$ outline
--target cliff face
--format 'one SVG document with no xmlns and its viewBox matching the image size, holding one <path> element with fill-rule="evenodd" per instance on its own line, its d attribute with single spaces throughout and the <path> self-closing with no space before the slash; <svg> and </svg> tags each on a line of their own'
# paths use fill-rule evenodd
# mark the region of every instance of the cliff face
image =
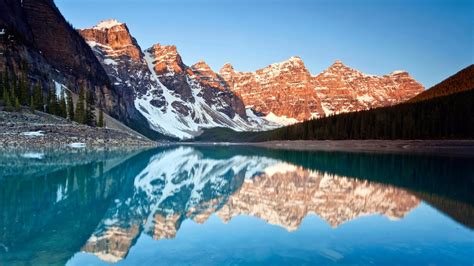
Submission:
<svg viewBox="0 0 474 266">
<path fill-rule="evenodd" d="M 228 118 L 232 119 L 237 115 L 246 120 L 246 114 L 243 102 L 230 91 L 226 83 L 214 72 L 210 68 L 204 61 L 199 62 L 190 67 L 184 64 L 175 46 L 164 46 L 157 44 L 147 50 L 153 60 L 154 69 L 161 83 L 176 94 L 180 98 L 184 101 L 196 102 L 196 98 L 192 96 L 195 94 L 207 104 L 214 107 L 217 111 L 225 114 Z M 182 110 L 186 112 L 190 112 L 189 108 L 183 106 Z"/>
<path fill-rule="evenodd" d="M 344 65 L 341 61 L 337 61 L 323 72 L 313 78 L 313 85 L 320 99 L 324 110 L 323 114 L 327 115 L 346 112 L 350 112 L 385 106 L 389 106 L 406 101 L 424 90 L 423 86 L 417 82 L 405 71 L 395 71 L 388 75 L 381 76 L 369 75 Z"/>
<path fill-rule="evenodd" d="M 252 72 L 235 72 L 233 68 L 230 64 L 225 65 L 219 72 L 222 77 L 227 81 L 233 91 L 239 95 L 243 100 L 245 105 L 265 114 L 266 115 L 272 113 L 278 116 L 282 116 L 299 120 L 303 120 L 312 116 L 312 114 L 321 114 L 323 110 L 319 99 L 314 90 L 311 76 L 300 57 L 293 57 L 284 62 L 273 64 L 265 68 Z"/>
<path fill-rule="evenodd" d="M 126 24 L 113 20 L 107 20 L 101 22 L 95 27 L 78 31 L 85 39 L 106 72 L 111 81 L 112 85 L 123 100 L 123 108 L 125 111 L 121 119 L 123 122 L 151 138 L 156 139 L 167 138 L 152 129 L 151 129 L 146 117 L 136 108 L 135 103 L 137 94 L 144 94 L 156 91 L 159 85 L 150 71 L 144 58 L 144 55 L 139 46 L 136 40 L 132 37 Z M 160 92 L 156 97 L 157 102 L 164 101 Z"/>
<path fill-rule="evenodd" d="M 229 85 L 232 91 L 241 96 L 245 104 L 266 115 L 272 114 L 285 119 L 293 119 L 293 122 L 306 120 L 312 118 L 325 116 L 338 113 L 358 111 L 376 107 L 387 106 L 403 102 L 423 91 L 423 86 L 410 77 L 406 71 L 396 71 L 388 75 L 380 76 L 368 75 L 346 66 L 342 62 L 338 61 L 317 76 L 312 76 L 306 68 L 302 60 L 298 57 L 293 57 L 281 63 L 276 63 L 255 72 L 236 72 L 230 64 L 225 65 L 219 72 L 221 76 Z"/>
<path fill-rule="evenodd" d="M 101 44 L 109 48 L 106 52 L 108 56 L 115 57 L 128 56 L 131 60 L 138 61 L 143 57 L 143 53 L 141 51 L 135 38 L 130 35 L 128 27 L 123 23 L 121 23 L 116 20 L 107 20 L 102 22 L 90 29 L 79 30 L 79 32 L 87 42 L 94 42 L 97 44 Z"/>
<path fill-rule="evenodd" d="M 124 110 L 120 108 L 123 103 L 114 89 L 110 86 L 108 77 L 89 47 L 78 33 L 68 24 L 59 11 L 52 0 L 26 0 L 20 1 L 0 0 L 0 29 L 3 33 L 0 37 L 0 51 L 3 55 L 0 59 L 0 67 L 2 72 L 6 69 L 11 72 L 19 73 L 26 72 L 30 81 L 35 83 L 40 82 L 45 90 L 52 86 L 53 80 L 63 84 L 73 91 L 77 93 L 82 86 L 93 92 L 96 98 L 96 102 L 114 116 L 120 118 Z"/>
</svg>

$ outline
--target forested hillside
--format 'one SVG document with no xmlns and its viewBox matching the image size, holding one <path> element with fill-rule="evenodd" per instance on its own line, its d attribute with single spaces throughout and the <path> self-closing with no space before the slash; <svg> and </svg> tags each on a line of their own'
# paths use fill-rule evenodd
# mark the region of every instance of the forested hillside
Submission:
<svg viewBox="0 0 474 266">
<path fill-rule="evenodd" d="M 390 107 L 379 108 L 370 110 L 336 115 L 312 120 L 265 132 L 249 132 L 243 133 L 220 129 L 208 130 L 196 139 L 202 141 L 223 141 L 252 142 L 278 140 L 332 140 L 355 139 L 467 139 L 474 139 L 474 81 L 472 74 L 474 68 L 470 66 L 425 92 L 427 100 L 420 100 L 401 104 Z M 444 96 L 428 96 L 431 95 L 442 95 L 449 94 Z"/>
<path fill-rule="evenodd" d="M 470 65 L 442 82 L 412 98 L 409 102 L 414 102 L 433 98 L 447 95 L 462 91 L 473 89 L 474 79 L 474 65 Z"/>
</svg>

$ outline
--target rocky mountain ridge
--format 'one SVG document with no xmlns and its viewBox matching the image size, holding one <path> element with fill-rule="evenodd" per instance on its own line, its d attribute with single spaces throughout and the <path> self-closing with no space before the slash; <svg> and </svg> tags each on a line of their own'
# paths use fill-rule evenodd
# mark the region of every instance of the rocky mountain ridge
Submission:
<svg viewBox="0 0 474 266">
<path fill-rule="evenodd" d="M 384 76 L 368 75 L 345 65 L 339 60 L 318 75 L 314 76 L 306 68 L 302 59 L 298 57 L 293 57 L 281 63 L 276 63 L 253 72 L 236 72 L 231 64 L 226 64 L 218 73 L 226 80 L 232 91 L 239 95 L 247 106 L 265 114 L 278 117 L 280 121 L 287 124 L 339 113 L 350 112 L 385 106 L 389 106 L 406 101 L 424 90 L 423 86 L 417 82 L 405 71 L 396 71 Z"/>
<path fill-rule="evenodd" d="M 260 118 L 245 108 L 243 102 L 225 86 L 225 82 L 220 79 L 205 63 L 201 62 L 190 67 L 184 64 L 175 46 L 164 46 L 157 44 L 143 51 L 131 34 L 126 24 L 113 20 L 107 20 L 90 29 L 79 30 L 80 34 L 85 38 L 106 70 L 115 87 L 126 96 L 128 113 L 139 115 L 144 117 L 143 121 L 147 124 L 143 126 L 163 134 L 181 139 L 191 138 L 199 134 L 203 128 L 216 127 L 228 127 L 240 131 L 273 128 L 277 125 Z"/>
<path fill-rule="evenodd" d="M 214 72 L 205 61 L 201 61 L 189 66 L 185 64 L 176 46 L 156 44 L 147 49 L 142 50 L 126 25 L 116 20 L 106 20 L 91 28 L 78 31 L 93 49 L 113 83 L 124 96 L 127 113 L 131 116 L 145 118 L 141 125 L 162 134 L 182 139 L 192 138 L 200 134 L 204 128 L 224 127 L 239 131 L 254 131 L 265 130 L 306 120 L 338 113 L 356 111 L 395 104 L 411 98 L 423 90 L 423 86 L 418 83 L 405 72 L 396 72 L 383 76 L 368 75 L 346 66 L 339 60 L 320 74 L 313 76 L 305 66 L 303 60 L 296 56 L 253 72 L 236 72 L 231 64 L 224 65 L 219 72 Z"/>
</svg>

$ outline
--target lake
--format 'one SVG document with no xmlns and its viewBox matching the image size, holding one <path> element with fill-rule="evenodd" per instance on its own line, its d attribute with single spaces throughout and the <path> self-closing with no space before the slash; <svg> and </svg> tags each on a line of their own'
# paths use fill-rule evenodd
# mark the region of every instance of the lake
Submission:
<svg viewBox="0 0 474 266">
<path fill-rule="evenodd" d="M 0 157 L 0 265 L 263 265 L 312 265 L 316 264 L 385 265 L 474 265 L 474 158 L 426 155 L 290 151 L 241 146 L 171 146 L 142 151 L 77 151 L 3 152 Z"/>
</svg>

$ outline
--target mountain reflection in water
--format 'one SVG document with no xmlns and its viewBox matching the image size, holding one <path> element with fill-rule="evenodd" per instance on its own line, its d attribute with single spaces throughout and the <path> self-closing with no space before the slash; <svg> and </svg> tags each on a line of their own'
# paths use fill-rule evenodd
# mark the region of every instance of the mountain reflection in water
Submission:
<svg viewBox="0 0 474 266">
<path fill-rule="evenodd" d="M 119 262 L 124 260 L 142 235 L 148 235 L 156 241 L 176 238 L 183 222 L 189 220 L 203 225 L 213 214 L 226 223 L 239 216 L 251 216 L 285 229 L 290 233 L 298 230 L 304 219 L 310 214 L 316 215 L 335 230 L 341 225 L 364 216 L 378 215 L 392 221 L 401 220 L 424 201 L 465 226 L 465 230 L 472 234 L 474 212 L 472 189 L 474 166 L 472 158 L 458 158 L 429 156 L 331 153 L 282 151 L 242 147 L 192 147 L 182 146 L 133 153 L 125 152 L 90 152 L 75 154 L 48 153 L 36 158 L 12 154 L 0 157 L 0 206 L 2 211 L 0 223 L 0 261 L 8 264 L 64 264 L 78 252 L 93 254 L 105 262 Z"/>
</svg>

